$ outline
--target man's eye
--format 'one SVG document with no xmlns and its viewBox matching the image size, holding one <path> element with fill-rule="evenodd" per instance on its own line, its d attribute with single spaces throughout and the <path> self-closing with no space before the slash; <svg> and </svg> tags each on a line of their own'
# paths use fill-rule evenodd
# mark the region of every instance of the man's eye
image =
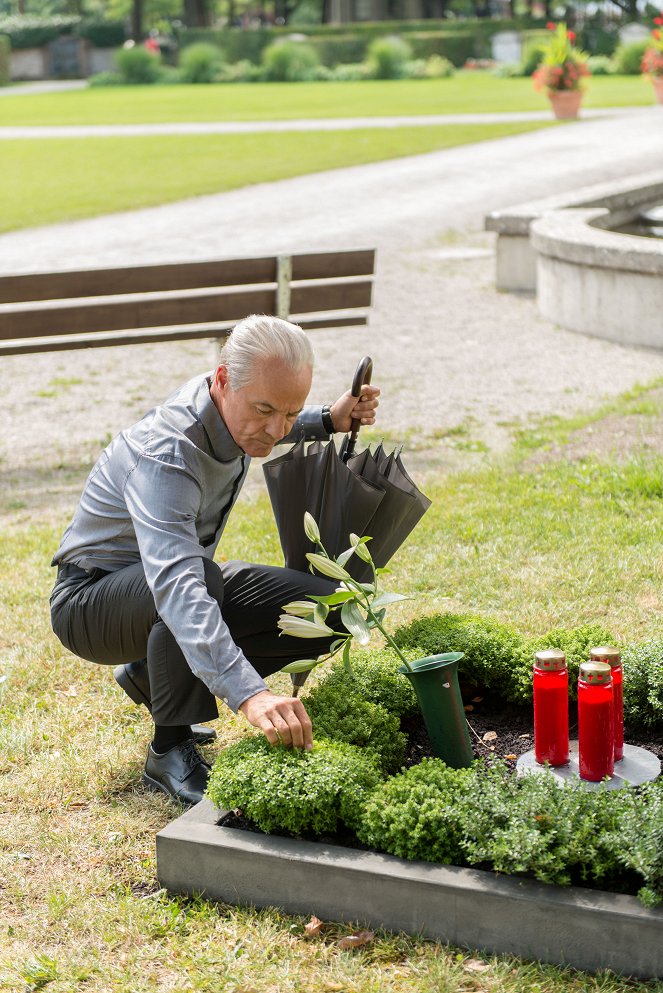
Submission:
<svg viewBox="0 0 663 993">
<path fill-rule="evenodd" d="M 270 414 L 271 412 L 269 408 L 257 407 L 256 409 L 258 413 L 262 416 L 266 416 Z"/>
</svg>

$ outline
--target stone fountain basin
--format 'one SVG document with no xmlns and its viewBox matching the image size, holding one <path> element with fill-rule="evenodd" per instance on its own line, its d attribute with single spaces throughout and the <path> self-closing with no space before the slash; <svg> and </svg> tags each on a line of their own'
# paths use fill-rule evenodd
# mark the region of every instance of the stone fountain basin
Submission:
<svg viewBox="0 0 663 993">
<path fill-rule="evenodd" d="M 322 843 L 265 835 L 217 826 L 222 813 L 205 800 L 173 821 L 156 835 L 158 882 L 170 892 L 190 896 L 201 894 L 210 899 L 237 905 L 280 908 L 287 913 L 385 928 L 497 954 L 508 953 L 535 960 L 592 971 L 609 968 L 618 973 L 644 979 L 663 978 L 663 909 L 646 910 L 634 897 L 580 888 L 563 888 L 472 869 L 436 865 Z"/>
</svg>

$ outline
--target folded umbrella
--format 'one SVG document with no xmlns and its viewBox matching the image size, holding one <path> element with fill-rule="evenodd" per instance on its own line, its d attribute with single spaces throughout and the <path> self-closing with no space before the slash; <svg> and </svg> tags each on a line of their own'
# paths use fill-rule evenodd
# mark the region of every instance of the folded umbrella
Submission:
<svg viewBox="0 0 663 993">
<path fill-rule="evenodd" d="M 315 551 L 314 545 L 305 536 L 303 524 L 305 510 L 317 520 L 323 544 L 328 554 L 335 557 L 350 546 L 349 534 L 371 535 L 370 554 L 378 567 L 384 567 L 411 532 L 432 502 L 418 488 L 406 472 L 399 451 L 386 454 L 381 443 L 373 453 L 368 449 L 358 454 L 353 454 L 360 422 L 354 421 L 350 435 L 346 437 L 338 452 L 333 441 L 306 443 L 302 440 L 286 453 L 264 464 L 263 468 L 287 567 L 305 571 L 310 567 L 305 553 Z M 360 396 L 362 386 L 370 381 L 372 362 L 367 356 L 360 363 L 353 379 L 352 396 Z M 370 566 L 354 556 L 345 566 L 355 579 L 362 580 L 371 576 Z"/>
</svg>

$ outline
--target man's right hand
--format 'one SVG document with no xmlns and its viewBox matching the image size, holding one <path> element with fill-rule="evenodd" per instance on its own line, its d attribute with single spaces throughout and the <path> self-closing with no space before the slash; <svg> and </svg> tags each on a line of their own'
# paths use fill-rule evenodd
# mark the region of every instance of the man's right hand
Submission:
<svg viewBox="0 0 663 993">
<path fill-rule="evenodd" d="M 281 743 L 288 746 L 310 750 L 313 746 L 312 727 L 310 719 L 300 699 L 275 694 L 265 690 L 247 699 L 240 705 L 239 709 L 251 724 L 262 731 L 272 746 Z"/>
</svg>

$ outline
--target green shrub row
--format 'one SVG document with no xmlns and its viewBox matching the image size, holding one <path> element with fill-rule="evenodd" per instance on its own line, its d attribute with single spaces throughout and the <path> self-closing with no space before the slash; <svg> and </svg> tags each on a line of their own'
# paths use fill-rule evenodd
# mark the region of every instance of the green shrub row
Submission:
<svg viewBox="0 0 663 993">
<path fill-rule="evenodd" d="M 94 45 L 101 48 L 116 47 L 122 45 L 126 37 L 123 23 L 110 21 L 106 22 L 87 21 L 75 16 L 56 15 L 45 17 L 30 15 L 13 15 L 0 18 L 0 32 L 9 38 L 11 49 L 16 50 L 45 46 L 61 35 L 75 34 L 90 41 Z"/>
<path fill-rule="evenodd" d="M 10 43 L 8 38 L 4 35 L 0 35 L 0 86 L 8 86 L 11 80 L 10 69 Z"/>
<path fill-rule="evenodd" d="M 272 82 L 319 81 L 343 81 L 368 79 L 439 78 L 453 74 L 454 69 L 449 61 L 434 55 L 425 60 L 412 60 L 408 44 L 399 38 L 383 38 L 370 44 L 367 63 L 344 65 L 331 69 L 320 65 L 315 51 L 309 44 L 288 40 L 275 42 L 263 51 L 261 67 L 245 61 L 227 65 L 223 63 L 223 55 L 219 47 L 201 41 L 182 50 L 178 69 L 162 65 L 158 56 L 151 53 L 141 46 L 118 50 L 115 55 L 118 72 L 101 74 L 91 77 L 90 84 L 94 86 L 125 84 L 243 82 L 267 81 Z"/>
<path fill-rule="evenodd" d="M 535 652 L 546 648 L 560 648 L 565 652 L 569 671 L 570 696 L 575 698 L 579 664 L 588 659 L 589 650 L 600 645 L 616 643 L 614 636 L 600 625 L 584 625 L 571 629 L 554 629 L 537 638 L 526 638 L 512 627 L 478 615 L 449 613 L 423 617 L 398 630 L 394 638 L 399 646 L 418 650 L 421 657 L 457 650 L 465 653 L 459 665 L 460 677 L 469 683 L 490 689 L 509 701 L 523 703 L 532 699 L 532 667 Z M 626 720 L 634 726 L 654 726 L 663 722 L 663 641 L 651 640 L 642 644 L 625 647 L 622 652 L 624 676 L 624 707 Z"/>
<path fill-rule="evenodd" d="M 544 883 L 563 885 L 591 885 L 615 891 L 632 889 L 632 877 L 639 879 L 639 899 L 650 907 L 663 901 L 663 782 L 654 782 L 641 788 L 616 791 L 588 791 L 578 782 L 561 789 L 553 774 L 517 777 L 502 762 L 489 766 L 476 761 L 470 769 L 450 770 L 439 759 L 427 759 L 376 788 L 366 803 L 358 832 L 360 840 L 371 847 L 404 858 L 459 865 L 480 865 L 501 873 L 531 876 Z"/>
</svg>

